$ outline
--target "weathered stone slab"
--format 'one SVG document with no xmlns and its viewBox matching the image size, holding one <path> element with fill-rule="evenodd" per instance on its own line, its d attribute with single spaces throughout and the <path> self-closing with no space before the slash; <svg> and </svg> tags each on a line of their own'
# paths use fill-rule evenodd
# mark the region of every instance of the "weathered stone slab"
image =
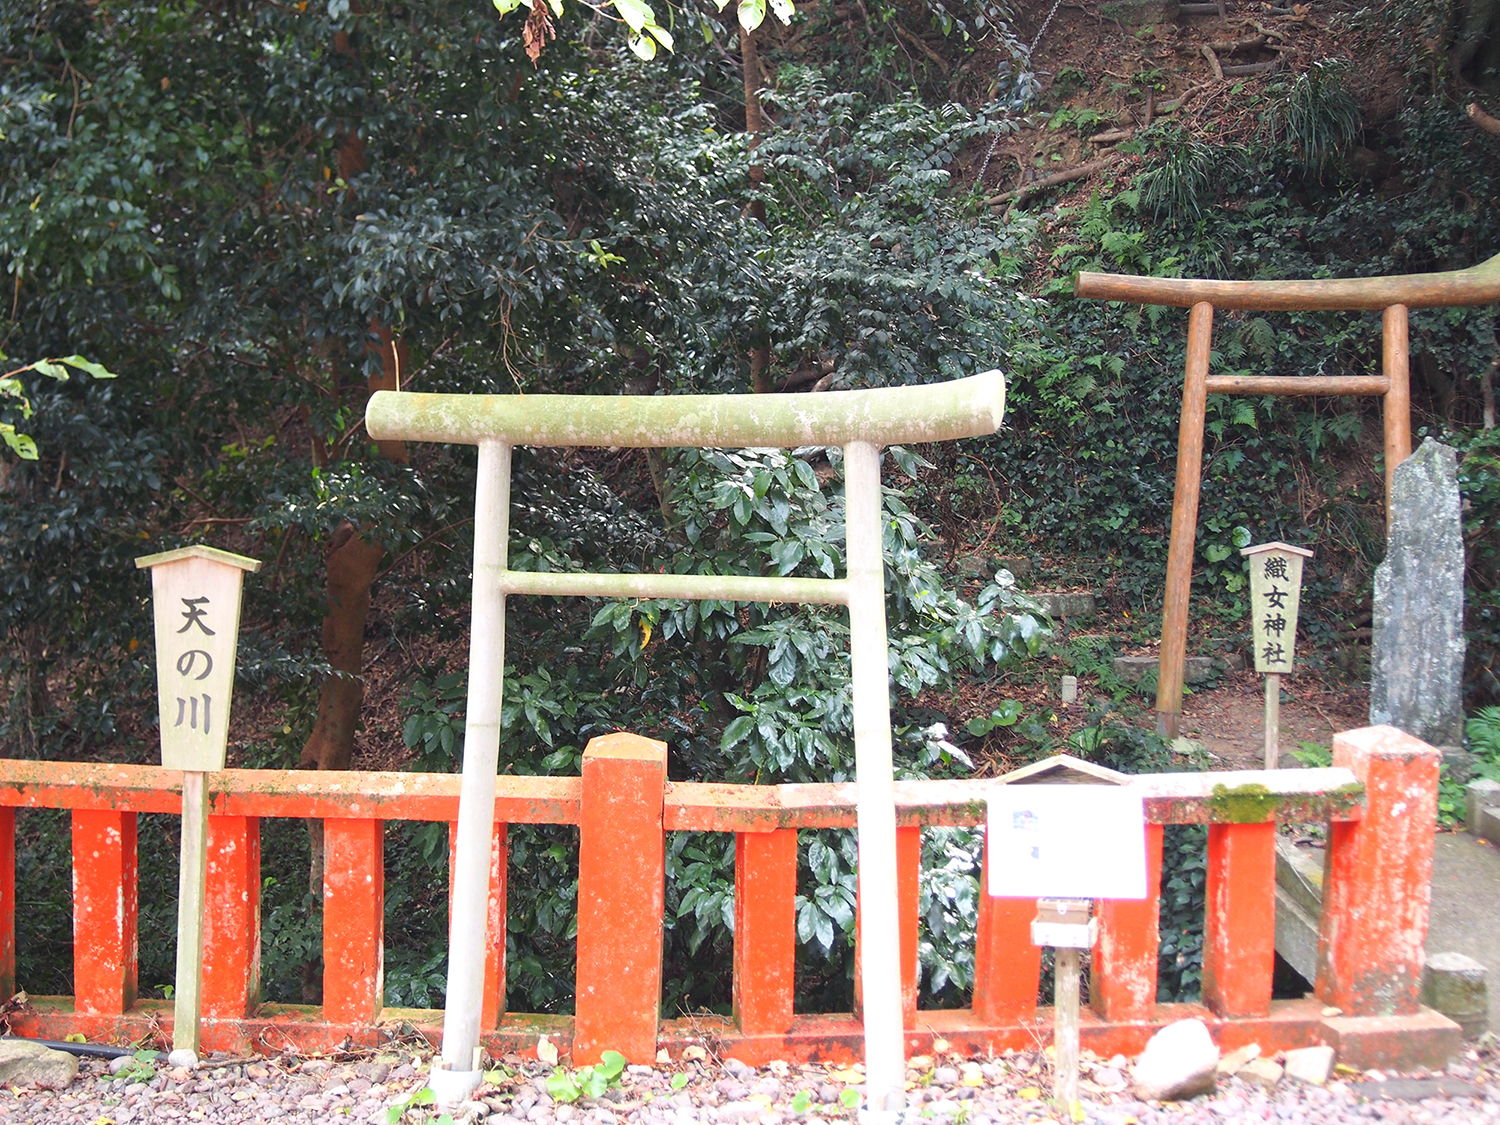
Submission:
<svg viewBox="0 0 1500 1125">
<path fill-rule="evenodd" d="M 1487 807 L 1500 807 L 1500 783 L 1486 778 L 1471 780 L 1466 787 L 1466 824 L 1469 831 L 1476 835 L 1480 834 L 1481 813 Z"/>
<path fill-rule="evenodd" d="M 1422 1003 L 1452 1019 L 1462 1027 L 1465 1039 L 1476 1039 L 1489 1028 L 1489 1004 L 1486 967 L 1475 959 L 1458 953 L 1445 952 L 1428 955 L 1423 974 Z"/>
<path fill-rule="evenodd" d="M 1215 1091 L 1219 1053 L 1203 1021 L 1190 1018 L 1167 1025 L 1153 1035 L 1136 1064 L 1133 1073 L 1133 1092 L 1139 1099 L 1158 1101 L 1180 1100 Z"/>
<path fill-rule="evenodd" d="M 1033 569 L 1032 560 L 1026 556 L 1000 556 L 995 559 L 996 568 L 1009 570 L 1018 581 L 1025 581 L 1031 576 Z"/>
<path fill-rule="evenodd" d="M 1483 1098 L 1485 1091 L 1474 1084 L 1452 1076 L 1442 1076 L 1433 1078 L 1396 1078 L 1373 1082 L 1361 1083 L 1353 1087 L 1354 1093 L 1371 1100 L 1377 1099 L 1419 1101 L 1431 1098 L 1471 1097 Z"/>
<path fill-rule="evenodd" d="M 1460 746 L 1463 739 L 1462 678 L 1465 644 L 1463 629 L 1464 550 L 1455 450 L 1427 438 L 1417 451 L 1394 470 L 1385 560 L 1377 569 L 1375 577 L 1370 724 L 1389 724 L 1435 746 Z"/>
<path fill-rule="evenodd" d="M 1150 656 L 1117 656 L 1113 662 L 1114 672 L 1124 683 L 1139 684 L 1147 675 L 1159 672 L 1159 658 Z M 1184 680 L 1189 683 L 1198 682 L 1211 678 L 1220 668 L 1213 657 L 1190 655 L 1185 658 L 1184 669 Z"/>
<path fill-rule="evenodd" d="M 1118 20 L 1124 27 L 1142 27 L 1170 23 L 1178 18 L 1180 0 L 1110 0 L 1100 6 L 1100 14 L 1105 18 Z"/>
<path fill-rule="evenodd" d="M 1492 806 L 1485 806 L 1479 810 L 1475 831 L 1477 835 L 1493 844 L 1500 846 L 1500 807 Z"/>
<path fill-rule="evenodd" d="M 1069 592 L 1033 592 L 1029 596 L 1035 600 L 1050 617 L 1057 618 L 1092 616 L 1097 609 L 1093 593 L 1071 591 Z"/>
</svg>

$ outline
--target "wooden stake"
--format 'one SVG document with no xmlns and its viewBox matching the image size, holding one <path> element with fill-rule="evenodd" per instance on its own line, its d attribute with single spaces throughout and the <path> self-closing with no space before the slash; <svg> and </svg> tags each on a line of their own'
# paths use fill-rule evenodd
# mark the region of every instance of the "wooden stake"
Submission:
<svg viewBox="0 0 1500 1125">
<path fill-rule="evenodd" d="M 1177 738 L 1181 706 L 1189 603 L 1199 497 L 1206 402 L 1206 383 L 1210 352 L 1214 307 L 1207 303 L 1198 303 L 1190 312 L 1182 412 L 1179 429 L 1179 440 L 1171 534 L 1169 544 L 1156 703 L 1158 734 L 1167 739 Z"/>
<path fill-rule="evenodd" d="M 203 944 L 206 891 L 206 844 L 208 811 L 205 796 L 205 772 L 185 771 L 183 775 L 179 904 L 174 1004 L 173 1049 L 199 1053 L 202 984 Z"/>
<path fill-rule="evenodd" d="M 1057 1107 L 1069 1115 L 1078 1103 L 1079 1062 L 1080 980 L 1080 951 L 1075 948 L 1056 948 L 1054 1005 L 1055 1021 L 1055 1074 L 1054 1097 Z"/>
<path fill-rule="evenodd" d="M 1279 750 L 1279 698 L 1281 677 L 1279 673 L 1268 673 L 1265 678 L 1264 760 L 1266 769 L 1277 769 Z"/>
<path fill-rule="evenodd" d="M 1384 445 L 1387 518 L 1389 522 L 1391 488 L 1395 467 L 1411 455 L 1409 370 L 1408 307 L 1402 304 L 1393 304 L 1384 310 L 1382 319 L 1383 373 L 1390 383 L 1384 401 Z"/>
</svg>

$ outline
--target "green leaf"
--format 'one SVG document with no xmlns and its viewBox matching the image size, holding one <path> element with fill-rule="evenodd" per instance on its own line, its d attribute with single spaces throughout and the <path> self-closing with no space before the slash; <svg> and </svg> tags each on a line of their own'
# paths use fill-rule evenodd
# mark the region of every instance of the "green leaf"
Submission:
<svg viewBox="0 0 1500 1125">
<path fill-rule="evenodd" d="M 839 1097 L 840 1102 L 845 1108 L 853 1110 L 858 1108 L 861 1098 L 859 1093 L 853 1086 L 848 1086 L 841 1091 Z"/>
<path fill-rule="evenodd" d="M 807 1112 L 811 1104 L 811 1096 L 810 1091 L 803 1089 L 796 1094 L 791 1103 L 791 1107 L 794 1112 L 799 1114 Z"/>
<path fill-rule="evenodd" d="M 601 1053 L 601 1061 L 597 1068 L 607 1079 L 612 1081 L 622 1073 L 627 1063 L 626 1057 L 618 1051 L 606 1050 Z"/>
<path fill-rule="evenodd" d="M 672 1089 L 677 1090 L 683 1089 L 689 1083 L 689 1076 L 684 1072 L 679 1072 L 673 1075 L 670 1084 Z"/>
<path fill-rule="evenodd" d="M 102 365 L 78 355 L 62 357 L 57 362 L 69 365 L 90 375 L 97 379 L 113 379 L 118 377 Z"/>
<path fill-rule="evenodd" d="M 645 61 L 651 61 L 655 57 L 657 50 L 656 42 L 648 36 L 634 33 L 630 33 L 627 37 L 628 44 L 632 52 Z"/>
<path fill-rule="evenodd" d="M 749 715 L 741 715 L 730 722 L 726 727 L 721 740 L 721 749 L 726 751 L 731 749 L 746 738 L 754 727 L 754 718 Z"/>
<path fill-rule="evenodd" d="M 55 361 L 47 360 L 39 360 L 31 365 L 32 369 L 43 375 L 62 381 L 67 381 L 70 377 L 67 369 Z"/>
<path fill-rule="evenodd" d="M 753 31 L 763 23 L 766 15 L 766 0 L 739 0 L 737 12 L 739 22 L 744 31 Z"/>
<path fill-rule="evenodd" d="M 654 14 L 650 6 L 642 0 L 614 0 L 615 9 L 622 19 L 633 32 L 640 33 L 649 24 L 655 24 Z"/>
</svg>

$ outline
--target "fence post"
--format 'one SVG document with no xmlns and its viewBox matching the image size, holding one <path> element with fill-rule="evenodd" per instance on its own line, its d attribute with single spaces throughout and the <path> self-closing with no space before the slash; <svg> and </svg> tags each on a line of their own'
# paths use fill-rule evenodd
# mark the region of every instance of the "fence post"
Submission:
<svg viewBox="0 0 1500 1125">
<path fill-rule="evenodd" d="M 1206 886 L 1207 908 L 1202 970 L 1203 1002 L 1218 1015 L 1228 1017 L 1264 1016 L 1270 1011 L 1275 952 L 1275 848 L 1277 827 L 1274 822 L 1246 824 L 1216 824 L 1209 826 Z"/>
<path fill-rule="evenodd" d="M 1319 947 L 1318 997 L 1349 1016 L 1407 1015 L 1417 1013 L 1430 905 L 1432 863 L 1441 754 L 1437 749 L 1390 726 L 1374 726 L 1334 735 L 1334 765 L 1350 768 L 1366 789 L 1362 820 L 1330 824 Z"/>
<path fill-rule="evenodd" d="M 325 859 L 323 921 L 323 1015 L 326 1022 L 366 1024 L 375 1022 L 383 1005 L 383 925 L 384 919 L 383 820 L 330 818 L 324 821 Z"/>
<path fill-rule="evenodd" d="M 1037 901 L 1033 899 L 999 898 L 988 895 L 989 841 L 986 833 L 976 932 L 975 976 L 972 1003 L 975 1019 L 982 1026 L 999 1026 L 1031 1021 L 1036 1014 L 1040 977 L 1042 950 L 1031 942 L 1030 926 L 1036 915 Z"/>
<path fill-rule="evenodd" d="M 798 833 L 796 829 L 779 829 L 771 832 L 737 832 L 735 844 L 735 923 L 733 949 L 733 1010 L 741 1032 L 746 1035 L 784 1035 L 792 1026 L 796 935 L 795 914 Z"/>
<path fill-rule="evenodd" d="M 661 995 L 665 864 L 663 806 L 666 771 L 666 744 L 631 734 L 617 733 L 591 739 L 583 756 L 580 827 L 575 1018 L 572 1054 L 575 1064 L 595 1063 L 605 1049 L 618 1050 L 634 1063 L 650 1064 L 655 1060 Z"/>
<path fill-rule="evenodd" d="M 505 1010 L 508 847 L 508 823 L 496 822 L 493 829 L 485 935 L 485 965 L 480 1027 L 482 1032 L 498 1029 Z M 457 821 L 449 823 L 450 919 L 452 915 L 453 873 L 456 867 Z"/>
<path fill-rule="evenodd" d="M 204 931 L 204 961 L 202 971 L 202 1012 L 206 1017 L 244 1018 L 259 1002 L 260 966 L 260 823 L 257 817 L 209 815 L 207 839 L 206 912 Z"/>
<path fill-rule="evenodd" d="M 1100 900 L 1096 909 L 1100 933 L 1091 959 L 1090 1000 L 1095 1011 L 1105 1019 L 1114 1022 L 1150 1019 L 1155 1014 L 1160 937 L 1158 929 L 1164 828 L 1157 824 L 1146 824 L 1147 896 L 1144 900 Z"/>
<path fill-rule="evenodd" d="M 75 809 L 72 814 L 75 1012 L 119 1015 L 131 1007 L 137 996 L 137 928 L 138 906 L 136 814 L 115 811 Z"/>
<path fill-rule="evenodd" d="M 0 809 L 0 997 L 10 997 L 16 993 L 15 968 L 16 949 L 15 942 L 15 807 L 3 805 Z"/>
</svg>

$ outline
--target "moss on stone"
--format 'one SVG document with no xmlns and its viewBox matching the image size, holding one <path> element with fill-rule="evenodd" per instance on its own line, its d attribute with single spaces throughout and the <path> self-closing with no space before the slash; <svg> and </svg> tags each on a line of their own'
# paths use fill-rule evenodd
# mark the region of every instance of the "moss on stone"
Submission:
<svg viewBox="0 0 1500 1125">
<path fill-rule="evenodd" d="M 1212 794 L 1207 803 L 1221 822 L 1236 823 L 1263 823 L 1273 814 L 1280 802 L 1280 798 L 1271 792 L 1266 785 L 1259 783 L 1248 783 L 1231 789 L 1221 783 L 1214 786 Z"/>
</svg>

